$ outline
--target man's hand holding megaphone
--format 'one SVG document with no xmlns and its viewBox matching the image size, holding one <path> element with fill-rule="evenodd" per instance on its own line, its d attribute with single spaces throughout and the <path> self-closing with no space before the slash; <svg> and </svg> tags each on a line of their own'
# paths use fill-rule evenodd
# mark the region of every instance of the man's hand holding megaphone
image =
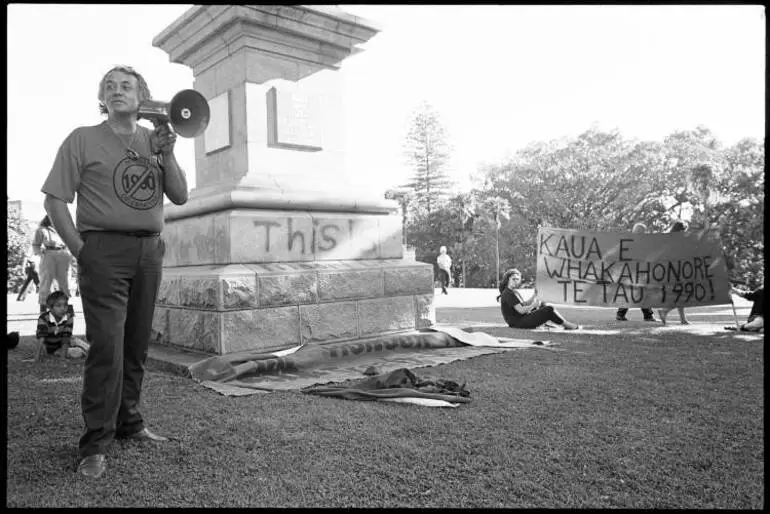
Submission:
<svg viewBox="0 0 770 514">
<path fill-rule="evenodd" d="M 154 154 L 159 154 L 164 157 L 168 157 L 173 154 L 173 152 L 177 136 L 176 135 L 168 123 L 161 123 L 156 126 L 151 138 L 152 150 Z"/>
</svg>

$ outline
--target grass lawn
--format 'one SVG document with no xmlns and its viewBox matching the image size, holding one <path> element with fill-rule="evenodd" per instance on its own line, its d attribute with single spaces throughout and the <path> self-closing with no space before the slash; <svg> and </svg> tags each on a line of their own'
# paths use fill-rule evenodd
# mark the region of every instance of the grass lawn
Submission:
<svg viewBox="0 0 770 514">
<path fill-rule="evenodd" d="M 50 359 L 39 365 L 21 362 L 32 354 L 28 340 L 8 354 L 7 505 L 11 507 L 369 507 L 764 508 L 764 441 L 763 342 L 740 339 L 733 333 L 702 335 L 676 330 L 664 331 L 633 322 L 619 331 L 575 333 L 552 331 L 546 338 L 560 343 L 557 349 L 518 350 L 452 363 L 431 370 L 431 374 L 467 382 L 473 401 L 456 409 L 437 409 L 386 403 L 349 401 L 284 392 L 225 398 L 184 378 L 151 372 L 145 378 L 143 412 L 150 428 L 175 439 L 161 447 L 116 441 L 108 454 L 108 472 L 96 481 L 76 475 L 77 441 L 82 429 L 79 405 L 81 365 Z M 494 310 L 485 309 L 474 319 L 498 323 L 483 330 L 498 335 L 528 337 L 527 333 L 501 328 Z M 458 319 L 450 309 L 439 313 L 439 321 Z"/>
</svg>

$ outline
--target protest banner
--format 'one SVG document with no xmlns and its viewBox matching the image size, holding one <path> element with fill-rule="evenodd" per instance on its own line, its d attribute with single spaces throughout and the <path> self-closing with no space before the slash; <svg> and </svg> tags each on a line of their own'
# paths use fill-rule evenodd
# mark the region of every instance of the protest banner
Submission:
<svg viewBox="0 0 770 514">
<path fill-rule="evenodd" d="M 727 271 L 720 241 L 713 232 L 697 233 L 684 232 L 655 234 L 642 234 L 627 232 L 600 232 L 543 227 L 538 231 L 536 284 L 541 299 L 554 303 L 598 306 L 649 307 L 678 307 L 729 304 L 731 300 Z"/>
</svg>

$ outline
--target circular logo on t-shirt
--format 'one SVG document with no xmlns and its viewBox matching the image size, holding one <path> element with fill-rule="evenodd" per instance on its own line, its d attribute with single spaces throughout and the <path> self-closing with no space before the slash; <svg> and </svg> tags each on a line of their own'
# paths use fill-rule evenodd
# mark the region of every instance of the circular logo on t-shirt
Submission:
<svg viewBox="0 0 770 514">
<path fill-rule="evenodd" d="M 116 195 L 126 205 L 138 210 L 148 210 L 157 205 L 161 197 L 161 189 L 158 183 L 159 177 L 158 171 L 153 160 L 140 155 L 134 157 L 128 156 L 121 160 L 115 168 L 113 178 Z"/>
</svg>

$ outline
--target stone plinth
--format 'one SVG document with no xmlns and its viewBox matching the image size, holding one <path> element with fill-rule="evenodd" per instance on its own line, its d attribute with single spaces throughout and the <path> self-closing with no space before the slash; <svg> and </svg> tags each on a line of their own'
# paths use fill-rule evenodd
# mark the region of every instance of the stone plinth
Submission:
<svg viewBox="0 0 770 514">
<path fill-rule="evenodd" d="M 208 6 L 192 7 L 153 40 L 153 44 L 167 52 L 171 61 L 192 67 L 194 88 L 206 97 L 211 107 L 210 124 L 203 136 L 196 139 L 196 187 L 188 204 L 179 208 L 171 206 L 168 213 L 171 217 L 195 215 L 215 205 L 220 208 L 259 207 L 253 204 L 266 197 L 297 209 L 311 209 L 314 197 L 324 210 L 373 210 L 380 212 L 392 203 L 383 200 L 381 191 L 352 190 L 342 174 L 344 168 L 344 101 L 337 71 L 343 59 L 360 51 L 357 46 L 374 36 L 378 30 L 372 22 L 351 15 L 335 7 L 263 5 Z M 237 190 L 237 198 L 222 194 Z M 333 192 L 333 198 L 328 198 L 319 192 Z M 206 203 L 200 197 L 217 196 Z"/>
<path fill-rule="evenodd" d="M 433 306 L 433 278 L 430 266 L 403 262 L 400 258 L 379 260 L 314 262 L 183 267 L 165 268 L 157 304 L 154 324 L 155 342 L 213 354 L 225 354 L 248 350 L 269 350 L 310 343 L 319 344 L 363 338 L 430 326 L 436 321 Z"/>
<path fill-rule="evenodd" d="M 191 8 L 153 40 L 153 44 L 167 52 L 171 61 L 192 67 L 195 87 L 210 103 L 210 122 L 204 134 L 196 139 L 196 186 L 185 206 L 166 205 L 164 274 L 154 321 L 155 340 L 159 343 L 214 354 L 351 340 L 430 326 L 433 322 L 433 266 L 403 260 L 400 206 L 375 190 L 353 190 L 344 174 L 344 103 L 338 70 L 340 63 L 379 31 L 373 24 L 333 7 L 289 5 L 206 5 Z"/>
<path fill-rule="evenodd" d="M 401 222 L 400 217 L 355 213 L 332 213 L 305 211 L 239 209 L 206 214 L 167 222 L 163 235 L 167 249 L 164 263 L 165 267 L 284 262 L 306 262 L 330 260 L 402 259 Z"/>
</svg>

